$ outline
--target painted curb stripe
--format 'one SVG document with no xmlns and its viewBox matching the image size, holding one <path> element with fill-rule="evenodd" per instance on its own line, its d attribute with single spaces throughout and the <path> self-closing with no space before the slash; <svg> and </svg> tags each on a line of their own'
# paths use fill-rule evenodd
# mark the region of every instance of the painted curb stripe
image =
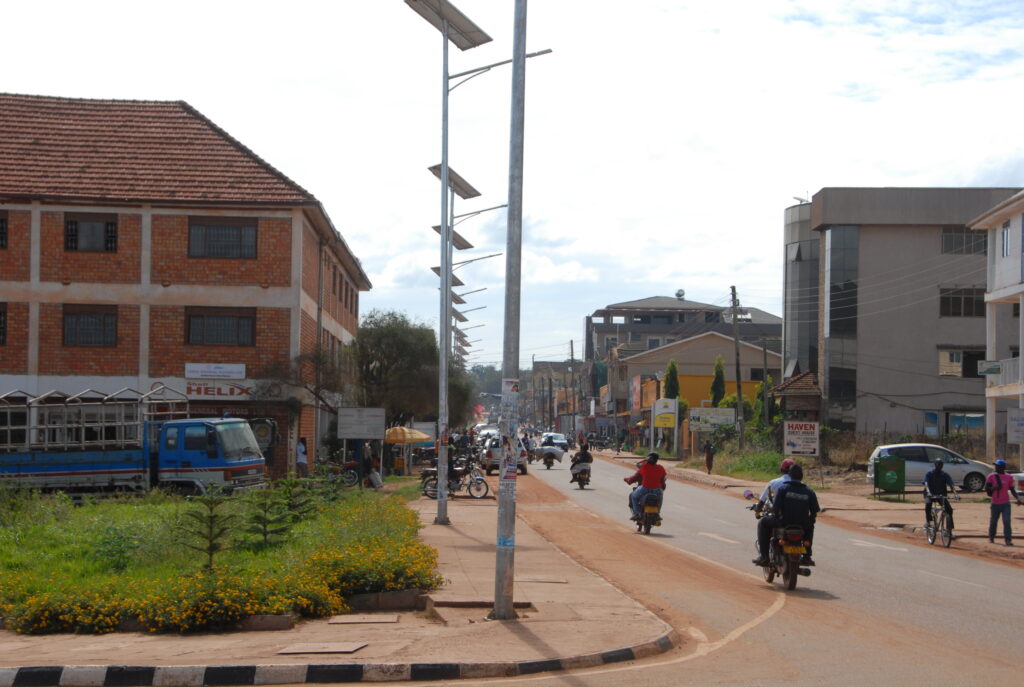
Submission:
<svg viewBox="0 0 1024 687">
<path fill-rule="evenodd" d="M 33 666 L 19 668 L 12 683 L 13 687 L 58 687 L 63 670 L 63 666 Z"/>
<path fill-rule="evenodd" d="M 601 653 L 603 662 L 607 664 L 625 661 L 634 660 L 635 656 L 632 648 L 626 648 L 622 649 L 616 650 Z"/>
<path fill-rule="evenodd" d="M 363 673 L 363 664 L 324 664 L 320 665 L 308 665 L 305 682 L 309 683 L 356 682 L 362 681 Z"/>
<path fill-rule="evenodd" d="M 456 663 L 415 663 L 411 665 L 411 677 L 412 681 L 421 680 L 458 679 L 461 677 L 460 665 Z"/>
<path fill-rule="evenodd" d="M 562 659 L 550 659 L 543 660 L 524 662 L 519 663 L 519 675 L 531 674 L 540 672 L 557 671 L 563 670 Z"/>
<path fill-rule="evenodd" d="M 154 674 L 153 687 L 202 687 L 206 666 L 189 665 L 191 666 L 157 666 Z"/>
<path fill-rule="evenodd" d="M 153 683 L 155 672 L 155 667 L 135 666 L 109 666 L 103 683 L 104 687 L 150 687 Z"/>
<path fill-rule="evenodd" d="M 256 667 L 254 664 L 249 666 L 211 666 L 206 668 L 204 675 L 203 684 L 212 686 L 233 685 L 252 685 L 255 683 Z"/>
</svg>

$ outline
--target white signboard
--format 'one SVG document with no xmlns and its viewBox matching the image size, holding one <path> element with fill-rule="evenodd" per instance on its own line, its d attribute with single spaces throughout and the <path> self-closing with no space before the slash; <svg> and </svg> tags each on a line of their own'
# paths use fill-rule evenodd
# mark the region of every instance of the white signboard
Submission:
<svg viewBox="0 0 1024 687">
<path fill-rule="evenodd" d="M 185 377 L 188 379 L 235 379 L 240 380 L 245 378 L 246 364 L 193 363 L 185 363 Z"/>
<path fill-rule="evenodd" d="M 1009 408 L 1007 411 L 1007 444 L 1024 444 L 1024 409 L 1020 408 Z"/>
<path fill-rule="evenodd" d="M 725 425 L 732 426 L 735 424 L 735 409 L 731 408 L 722 408 L 702 407 L 689 409 L 690 431 L 713 431 L 716 427 Z"/>
<path fill-rule="evenodd" d="M 798 456 L 817 457 L 819 453 L 819 426 L 817 422 L 795 421 L 785 421 L 784 456 Z"/>
<path fill-rule="evenodd" d="M 240 382 L 204 381 L 187 381 L 185 387 L 185 395 L 191 399 L 241 400 L 251 400 L 255 391 L 255 383 L 249 380 L 244 380 Z"/>
<path fill-rule="evenodd" d="M 338 409 L 338 427 L 337 438 L 342 439 L 376 439 L 383 440 L 385 436 L 385 409 L 379 408 L 346 407 Z"/>
</svg>

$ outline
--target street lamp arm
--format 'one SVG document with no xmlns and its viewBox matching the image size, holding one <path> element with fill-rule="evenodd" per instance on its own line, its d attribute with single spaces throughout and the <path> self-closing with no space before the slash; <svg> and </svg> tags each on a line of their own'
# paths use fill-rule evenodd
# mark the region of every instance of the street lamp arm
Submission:
<svg viewBox="0 0 1024 687">
<path fill-rule="evenodd" d="M 511 63 L 512 59 L 506 60 L 490 64 L 473 69 L 458 73 L 449 75 L 449 80 L 455 79 L 465 76 L 473 76 L 487 71 L 494 67 L 500 66 Z M 546 49 L 532 53 L 529 53 L 524 57 L 528 58 L 553 53 L 552 49 Z M 449 92 L 466 81 L 465 80 L 449 88 Z"/>
<path fill-rule="evenodd" d="M 453 267 L 452 268 L 453 272 L 457 268 L 473 262 L 486 259 L 503 255 L 503 253 L 497 253 L 489 255 L 471 259 L 452 263 Z"/>
</svg>

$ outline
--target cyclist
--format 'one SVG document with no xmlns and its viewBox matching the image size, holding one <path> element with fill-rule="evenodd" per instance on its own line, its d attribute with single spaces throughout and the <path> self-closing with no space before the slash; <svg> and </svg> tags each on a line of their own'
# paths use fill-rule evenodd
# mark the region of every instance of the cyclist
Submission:
<svg viewBox="0 0 1024 687">
<path fill-rule="evenodd" d="M 934 462 L 934 469 L 928 472 L 923 480 L 924 488 L 924 503 L 926 518 L 926 526 L 930 526 L 932 522 L 931 504 L 934 498 L 939 496 L 946 497 L 950 490 L 956 500 L 959 500 L 954 483 L 950 475 L 943 470 L 944 462 L 937 458 Z M 944 510 L 949 518 L 949 528 L 953 530 L 953 509 L 947 498 L 942 499 Z"/>
</svg>

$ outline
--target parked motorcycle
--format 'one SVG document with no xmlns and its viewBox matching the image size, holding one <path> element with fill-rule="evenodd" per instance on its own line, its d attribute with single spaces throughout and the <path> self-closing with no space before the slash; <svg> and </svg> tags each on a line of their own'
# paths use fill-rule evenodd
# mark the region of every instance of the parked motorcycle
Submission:
<svg viewBox="0 0 1024 687">
<path fill-rule="evenodd" d="M 483 477 L 479 469 L 474 466 L 468 465 L 461 467 L 454 467 L 449 470 L 448 493 L 452 495 L 465 489 L 470 496 L 477 499 L 485 498 L 489 492 L 489 485 Z M 438 480 L 436 476 L 426 478 L 423 482 L 423 493 L 429 498 L 436 499 L 438 490 Z"/>
<path fill-rule="evenodd" d="M 329 479 L 340 479 L 343 485 L 347 487 L 353 487 L 359 482 L 358 467 L 358 462 L 354 460 L 342 462 L 327 461 L 322 464 L 322 468 Z"/>
<path fill-rule="evenodd" d="M 770 583 L 778 576 L 789 591 L 795 589 L 798 576 L 810 576 L 811 570 L 806 567 L 800 567 L 801 557 L 807 554 L 809 543 L 805 538 L 804 528 L 796 524 L 783 527 L 774 528 L 770 541 L 768 557 L 768 564 L 762 567 L 763 574 L 766 582 Z M 755 511 L 755 517 L 760 518 L 762 514 L 750 505 L 747 509 Z M 760 553 L 755 539 L 755 550 Z"/>
</svg>

